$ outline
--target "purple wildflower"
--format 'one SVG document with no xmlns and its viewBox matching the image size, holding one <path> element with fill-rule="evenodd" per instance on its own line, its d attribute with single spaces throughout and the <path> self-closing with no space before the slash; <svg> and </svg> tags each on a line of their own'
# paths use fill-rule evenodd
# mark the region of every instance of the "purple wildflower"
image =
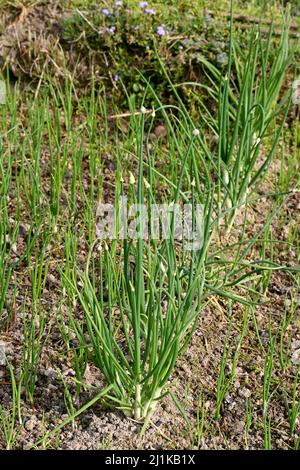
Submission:
<svg viewBox="0 0 300 470">
<path fill-rule="evenodd" d="M 146 1 L 141 1 L 139 4 L 140 8 L 144 9 L 148 6 L 148 2 Z"/>
<path fill-rule="evenodd" d="M 144 12 L 145 10 L 145 14 L 146 13 L 150 15 L 155 15 L 155 11 L 153 9 L 149 8 L 145 8 Z"/>
<path fill-rule="evenodd" d="M 114 34 L 116 30 L 116 27 L 114 26 L 110 26 L 112 27 L 107 28 L 107 32 L 111 33 L 109 34 Z"/>
<path fill-rule="evenodd" d="M 110 11 L 106 8 L 104 8 L 101 10 L 103 15 L 105 16 L 109 16 L 110 15 Z"/>
<path fill-rule="evenodd" d="M 161 25 L 157 27 L 156 31 L 159 36 L 166 36 L 167 33 L 164 27 L 164 26 Z"/>
<path fill-rule="evenodd" d="M 114 81 L 118 81 L 119 79 L 119 75 L 117 74 L 116 73 L 113 79 Z"/>
<path fill-rule="evenodd" d="M 115 5 L 118 7 L 122 7 L 123 5 L 123 1 L 115 1 Z"/>
</svg>

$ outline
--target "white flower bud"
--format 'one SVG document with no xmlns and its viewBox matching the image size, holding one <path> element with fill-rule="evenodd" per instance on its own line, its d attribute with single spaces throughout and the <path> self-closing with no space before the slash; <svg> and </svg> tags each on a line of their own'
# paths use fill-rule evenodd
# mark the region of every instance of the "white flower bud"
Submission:
<svg viewBox="0 0 300 470">
<path fill-rule="evenodd" d="M 229 183 L 229 175 L 227 169 L 224 168 L 223 171 L 223 180 L 225 185 L 228 185 Z"/>
<path fill-rule="evenodd" d="M 131 281 L 129 281 L 130 287 L 132 292 L 134 293 L 135 292 L 135 288 Z"/>
<path fill-rule="evenodd" d="M 146 187 L 147 191 L 150 187 L 150 185 L 148 181 L 144 178 L 145 189 Z"/>
<path fill-rule="evenodd" d="M 129 176 L 129 180 L 130 184 L 134 185 L 135 183 L 135 178 L 132 172 L 129 172 L 130 178 Z"/>
</svg>

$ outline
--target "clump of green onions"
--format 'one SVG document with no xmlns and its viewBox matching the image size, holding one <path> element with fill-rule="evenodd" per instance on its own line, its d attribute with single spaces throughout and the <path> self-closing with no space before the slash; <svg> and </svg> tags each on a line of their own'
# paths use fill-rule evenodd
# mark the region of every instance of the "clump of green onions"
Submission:
<svg viewBox="0 0 300 470">
<path fill-rule="evenodd" d="M 199 182 L 198 167 L 194 160 L 193 146 L 197 133 L 191 132 L 190 141 L 182 155 L 180 174 L 175 188 L 173 203 L 179 202 L 182 194 L 181 188 L 188 164 L 192 181 L 189 192 L 189 198 L 193 206 L 199 203 L 203 206 L 203 217 L 202 244 L 195 250 L 187 249 L 184 244 L 175 240 L 175 228 L 174 217 L 170 218 L 170 236 L 162 240 L 144 240 L 141 236 L 136 240 L 124 239 L 122 247 L 119 240 L 102 241 L 102 249 L 96 253 L 97 240 L 91 247 L 84 273 L 77 266 L 65 276 L 66 286 L 72 299 L 78 299 L 84 314 L 83 325 L 74 318 L 72 320 L 81 348 L 89 348 L 95 364 L 101 369 L 108 384 L 113 386 L 106 400 L 115 408 L 123 410 L 126 415 L 148 422 L 159 399 L 164 395 L 166 386 L 171 377 L 177 358 L 185 349 L 198 323 L 202 306 L 203 287 L 205 282 L 205 264 L 211 233 L 212 191 L 203 192 Z M 134 202 L 142 204 L 156 204 L 153 185 L 146 182 L 153 180 L 153 169 L 151 160 L 145 165 L 143 152 L 144 146 L 144 125 L 145 117 L 142 113 L 137 123 L 136 134 L 138 162 L 138 177 L 137 186 L 131 181 Z M 191 217 L 196 217 L 194 210 Z M 88 340 L 83 330 L 87 332 Z"/>
<path fill-rule="evenodd" d="M 218 209 L 218 218 L 224 220 L 227 232 L 230 231 L 238 211 L 246 202 L 250 195 L 254 194 L 261 181 L 265 176 L 275 154 L 291 101 L 291 91 L 285 94 L 282 90 L 287 69 L 293 59 L 289 46 L 289 17 L 283 18 L 282 33 L 278 44 L 274 47 L 274 27 L 272 23 L 266 36 L 259 26 L 255 26 L 250 33 L 247 46 L 242 48 L 234 36 L 233 19 L 233 1 L 231 1 L 231 12 L 230 35 L 228 49 L 228 64 L 224 73 L 204 57 L 199 57 L 209 84 L 189 82 L 174 85 L 171 80 L 163 63 L 161 62 L 162 69 L 189 123 L 204 130 L 198 138 L 199 148 L 217 182 L 217 190 L 216 201 Z M 214 114 L 205 103 L 200 101 L 202 122 L 200 126 L 194 123 L 177 90 L 181 86 L 191 86 L 195 88 L 205 89 L 211 99 L 216 102 L 218 113 Z M 216 148 L 210 142 L 217 142 Z"/>
</svg>

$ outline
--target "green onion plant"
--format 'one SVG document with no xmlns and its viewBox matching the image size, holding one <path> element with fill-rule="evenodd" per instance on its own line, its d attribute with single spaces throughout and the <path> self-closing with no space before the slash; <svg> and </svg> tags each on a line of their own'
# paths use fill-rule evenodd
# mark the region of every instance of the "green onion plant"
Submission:
<svg viewBox="0 0 300 470">
<path fill-rule="evenodd" d="M 73 317 L 73 324 L 81 347 L 89 349 L 95 363 L 102 371 L 108 384 L 113 385 L 107 398 L 111 405 L 136 419 L 148 422 L 159 399 L 164 395 L 178 357 L 185 349 L 198 323 L 202 306 L 203 287 L 205 282 L 205 263 L 211 236 L 212 191 L 203 190 L 200 184 L 199 171 L 192 151 L 195 135 L 191 132 L 190 141 L 182 155 L 180 174 L 172 194 L 174 204 L 180 202 L 185 172 L 190 169 L 191 183 L 188 193 L 193 208 L 198 202 L 203 208 L 202 244 L 194 251 L 176 240 L 174 214 L 169 221 L 169 237 L 162 240 L 143 239 L 144 223 L 141 219 L 137 240 L 125 239 L 121 247 L 117 240 L 94 242 L 91 247 L 84 272 L 80 272 L 80 267 L 75 265 L 72 272 L 68 266 L 63 277 L 73 306 L 75 297 L 83 309 L 83 326 Z M 145 166 L 143 149 L 145 122 L 143 111 L 134 122 L 137 147 L 138 165 L 137 185 L 131 174 L 129 192 L 134 203 L 144 204 L 147 199 L 147 207 L 158 204 L 152 183 L 154 171 L 151 158 Z M 193 227 L 196 222 L 196 213 L 193 209 L 192 213 Z M 96 281 L 94 266 L 98 264 L 98 277 Z M 124 195 L 124 182 L 119 191 Z"/>
<path fill-rule="evenodd" d="M 287 69 L 293 59 L 289 47 L 289 17 L 283 17 L 282 33 L 279 43 L 274 46 L 273 31 L 273 24 L 271 24 L 266 38 L 258 25 L 253 28 L 248 39 L 247 47 L 241 48 L 234 35 L 233 2 L 231 0 L 231 10 L 230 33 L 228 49 L 228 64 L 224 72 L 205 58 L 198 58 L 202 65 L 209 84 L 188 82 L 173 85 L 164 64 L 160 61 L 163 72 L 168 79 L 171 88 L 185 113 L 187 120 L 202 131 L 198 138 L 199 150 L 204 155 L 211 172 L 217 180 L 216 202 L 218 207 L 218 217 L 224 220 L 227 234 L 231 229 L 234 221 L 239 210 L 255 192 L 270 166 L 277 149 L 291 101 L 291 93 L 282 91 Z M 199 125 L 194 123 L 184 104 L 178 91 L 181 86 L 191 86 L 207 92 L 208 98 L 216 103 L 217 111 L 216 116 L 204 102 L 200 110 L 202 120 Z M 212 142 L 217 142 L 216 149 Z"/>
</svg>

